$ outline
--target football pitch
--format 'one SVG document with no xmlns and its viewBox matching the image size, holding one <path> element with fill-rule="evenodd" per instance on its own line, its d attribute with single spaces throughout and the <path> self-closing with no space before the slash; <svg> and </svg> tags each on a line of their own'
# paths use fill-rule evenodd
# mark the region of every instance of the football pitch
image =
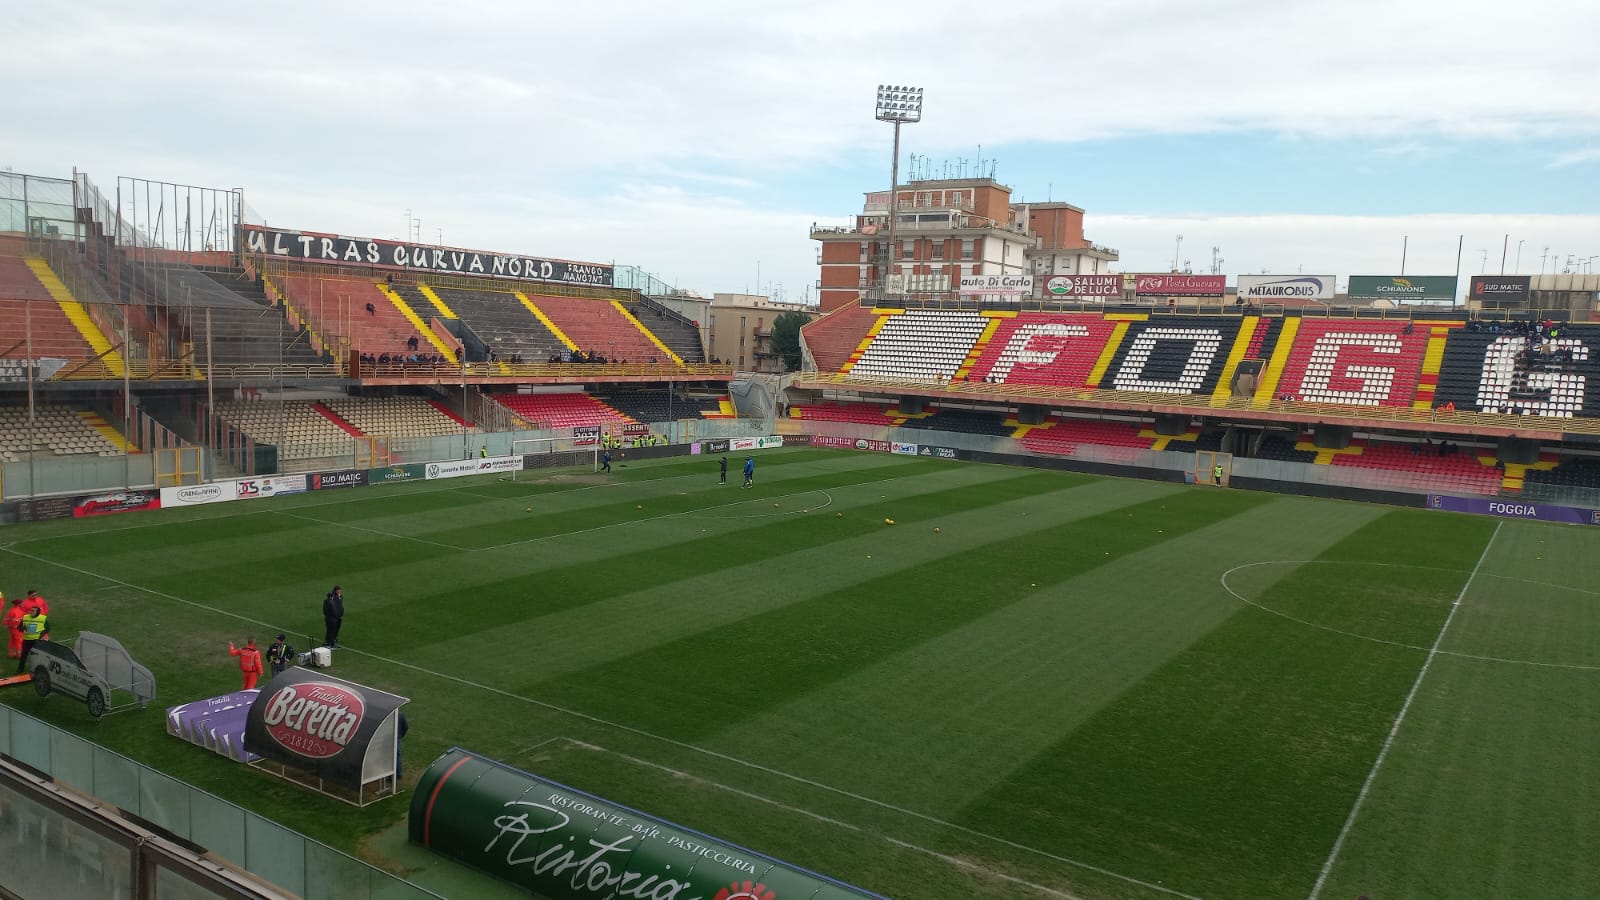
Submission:
<svg viewBox="0 0 1600 900">
<path fill-rule="evenodd" d="M 896 898 L 1600 897 L 1600 531 L 1316 499 L 875 454 L 786 449 L 758 455 L 756 487 L 741 489 L 736 456 L 722 487 L 712 458 L 635 463 L 606 476 L 574 470 L 406 484 L 0 530 L 0 589 L 45 593 L 58 640 L 83 629 L 113 634 L 158 675 L 161 707 L 238 688 L 227 640 L 320 634 L 323 593 L 342 584 L 348 612 L 333 674 L 409 697 L 406 779 L 455 745 Z M 403 842 L 407 794 L 357 811 L 167 737 L 159 708 L 89 721 L 80 703 L 38 699 L 24 685 L 0 699 L 458 898 L 497 891 Z"/>
</svg>

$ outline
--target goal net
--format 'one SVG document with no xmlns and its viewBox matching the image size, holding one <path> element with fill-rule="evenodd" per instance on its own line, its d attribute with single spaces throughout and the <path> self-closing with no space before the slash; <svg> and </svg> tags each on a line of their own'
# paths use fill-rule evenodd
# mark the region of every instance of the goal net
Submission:
<svg viewBox="0 0 1600 900">
<path fill-rule="evenodd" d="M 538 469 L 587 467 L 592 471 L 598 471 L 600 447 L 597 439 L 592 444 L 570 437 L 521 439 L 512 441 L 512 454 L 522 456 L 525 462 L 521 470 L 514 470 L 510 475 L 515 482 L 521 473 Z"/>
</svg>

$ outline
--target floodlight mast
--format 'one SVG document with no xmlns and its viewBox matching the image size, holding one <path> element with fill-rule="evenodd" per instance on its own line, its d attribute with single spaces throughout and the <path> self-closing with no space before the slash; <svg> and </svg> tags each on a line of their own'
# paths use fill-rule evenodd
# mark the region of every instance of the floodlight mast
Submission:
<svg viewBox="0 0 1600 900">
<path fill-rule="evenodd" d="M 886 297 L 890 289 L 890 271 L 898 273 L 900 253 L 896 240 L 899 147 L 901 124 L 920 122 L 924 89 L 910 86 L 880 84 L 877 89 L 875 119 L 893 123 L 893 154 L 891 170 L 891 185 L 888 208 L 888 247 L 879 291 Z"/>
</svg>

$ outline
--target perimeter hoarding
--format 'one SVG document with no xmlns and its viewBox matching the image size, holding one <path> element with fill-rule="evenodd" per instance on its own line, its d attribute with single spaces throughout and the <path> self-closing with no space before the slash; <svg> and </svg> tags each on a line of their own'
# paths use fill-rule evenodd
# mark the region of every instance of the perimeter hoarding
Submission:
<svg viewBox="0 0 1600 900">
<path fill-rule="evenodd" d="M 1459 497 L 1443 495 L 1429 495 L 1428 507 L 1438 510 L 1572 524 L 1591 525 L 1600 525 L 1600 510 L 1542 503 L 1520 502 L 1510 502 L 1481 497 Z"/>
<path fill-rule="evenodd" d="M 1113 274 L 1073 275 L 1054 275 L 1047 278 L 1044 284 L 1044 295 L 1055 297 L 1075 297 L 1100 298 L 1121 297 L 1123 290 L 1123 275 Z"/>
<path fill-rule="evenodd" d="M 429 765 L 413 792 L 408 825 L 410 841 L 553 900 L 601 900 L 605 898 L 670 898 L 674 900 L 839 900 L 881 897 L 850 885 L 454 747 Z"/>
<path fill-rule="evenodd" d="M 1486 302 L 1516 305 L 1527 305 L 1531 298 L 1531 276 L 1491 276 L 1481 275 L 1472 277 L 1469 284 L 1469 297 L 1474 300 Z"/>
<path fill-rule="evenodd" d="M 1142 296 L 1209 297 L 1222 297 L 1226 290 L 1226 275 L 1158 274 L 1139 274 L 1134 276 L 1135 295 Z"/>
<path fill-rule="evenodd" d="M 1241 300 L 1268 302 L 1290 300 L 1327 302 L 1336 297 L 1336 278 L 1330 275 L 1240 275 L 1238 279 L 1237 295 Z"/>
<path fill-rule="evenodd" d="M 429 480 L 452 478 L 473 475 L 515 471 L 523 469 L 524 457 L 520 456 L 499 456 L 450 462 L 428 463 L 425 468 L 425 478 Z"/>
<path fill-rule="evenodd" d="M 1346 295 L 1353 300 L 1388 300 L 1398 304 L 1418 303 L 1439 304 L 1452 304 L 1456 303 L 1457 278 L 1453 276 L 1427 276 L 1381 275 L 1377 276 L 1351 275 Z"/>
</svg>

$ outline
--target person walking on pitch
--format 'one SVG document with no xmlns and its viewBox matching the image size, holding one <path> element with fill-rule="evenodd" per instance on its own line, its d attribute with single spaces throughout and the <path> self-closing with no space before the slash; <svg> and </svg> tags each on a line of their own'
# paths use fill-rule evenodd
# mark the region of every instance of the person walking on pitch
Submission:
<svg viewBox="0 0 1600 900">
<path fill-rule="evenodd" d="M 279 633 L 267 650 L 266 657 L 271 672 L 274 677 L 282 673 L 295 656 L 294 648 L 286 643 L 285 634 Z"/>
<path fill-rule="evenodd" d="M 323 613 L 325 621 L 325 646 L 336 649 L 339 645 L 338 640 L 344 613 L 344 600 L 341 587 L 336 584 L 326 596 L 323 607 Z"/>
<path fill-rule="evenodd" d="M 719 484 L 726 484 L 728 463 L 727 457 L 725 455 L 720 458 L 719 465 Z"/>
<path fill-rule="evenodd" d="M 9 636 L 8 654 L 10 658 L 21 658 L 23 643 L 22 621 L 25 614 L 21 598 L 14 598 L 5 613 L 3 621 Z M 0 601 L 3 601 L 3 594 L 0 594 Z"/>
<path fill-rule="evenodd" d="M 243 677 L 243 690 L 249 690 L 254 688 L 262 671 L 262 659 L 254 638 L 250 636 L 244 648 L 238 648 L 230 640 L 229 645 L 229 654 L 239 659 L 239 667 Z"/>
<path fill-rule="evenodd" d="M 601 471 L 605 473 L 610 473 L 612 456 L 610 450 L 608 449 L 603 452 L 601 457 L 602 467 Z"/>
<path fill-rule="evenodd" d="M 752 457 L 747 457 L 744 466 L 744 482 L 742 487 L 747 488 L 753 487 L 755 465 Z"/>
</svg>

